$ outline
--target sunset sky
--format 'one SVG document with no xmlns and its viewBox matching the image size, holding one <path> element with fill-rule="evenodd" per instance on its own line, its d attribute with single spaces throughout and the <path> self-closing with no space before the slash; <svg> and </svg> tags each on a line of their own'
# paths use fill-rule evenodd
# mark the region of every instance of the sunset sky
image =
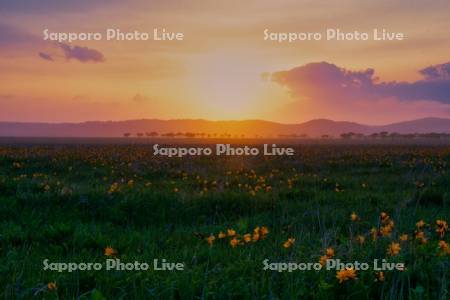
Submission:
<svg viewBox="0 0 450 300">
<path fill-rule="evenodd" d="M 0 121 L 77 122 L 91 120 L 118 120 L 147 118 L 170 119 L 188 118 L 217 119 L 262 119 L 286 123 L 296 123 L 318 118 L 353 121 L 369 124 L 382 124 L 425 117 L 450 117 L 450 0 L 364 1 L 358 0 L 336 1 L 265 1 L 105 1 L 0 0 Z M 117 28 L 123 31 L 153 32 L 155 28 L 184 33 L 184 41 L 78 41 L 60 44 L 43 40 L 43 31 L 46 27 L 52 32 L 104 32 L 108 28 Z M 272 32 L 323 32 L 328 28 L 339 28 L 343 31 L 371 32 L 375 28 L 404 33 L 407 39 L 401 41 L 300 41 L 289 43 L 263 40 L 266 27 Z"/>
</svg>

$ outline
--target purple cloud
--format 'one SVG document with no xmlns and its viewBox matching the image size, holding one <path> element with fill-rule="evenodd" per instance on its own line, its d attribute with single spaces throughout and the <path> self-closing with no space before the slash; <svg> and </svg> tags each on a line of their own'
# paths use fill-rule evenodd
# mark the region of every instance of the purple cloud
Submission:
<svg viewBox="0 0 450 300">
<path fill-rule="evenodd" d="M 320 62 L 318 63 L 312 63 L 286 71 L 276 72 L 271 74 L 271 80 L 279 84 L 287 87 L 291 92 L 293 96 L 302 97 L 313 100 L 334 101 L 379 99 L 383 98 L 394 97 L 400 100 L 410 101 L 417 100 L 431 100 L 443 103 L 450 104 L 450 63 L 427 67 L 419 71 L 425 78 L 415 82 L 379 82 L 378 78 L 374 76 L 374 70 L 369 68 L 361 71 L 351 71 L 326 62 Z"/>
<path fill-rule="evenodd" d="M 450 62 L 445 63 L 437 65 L 430 66 L 419 71 L 427 80 L 437 80 L 439 79 L 450 80 Z"/>
<path fill-rule="evenodd" d="M 86 48 L 88 47 L 73 46 L 73 47 L 69 45 L 61 43 L 57 44 L 63 51 L 66 59 L 70 60 L 71 59 L 75 59 L 79 61 L 84 63 L 89 62 L 101 62 L 105 61 L 105 59 L 102 53 L 94 49 Z"/>
<path fill-rule="evenodd" d="M 0 23 L 0 52 L 15 54 L 16 56 L 18 52 L 22 53 L 35 55 L 37 53 L 40 58 L 48 61 L 56 61 L 62 56 L 54 51 L 55 48 L 63 50 L 63 56 L 68 60 L 74 59 L 84 63 L 91 62 L 101 62 L 105 61 L 104 55 L 97 50 L 85 47 L 77 46 L 72 46 L 62 43 L 57 43 L 44 41 L 37 36 L 29 33 L 17 27 Z"/>
</svg>

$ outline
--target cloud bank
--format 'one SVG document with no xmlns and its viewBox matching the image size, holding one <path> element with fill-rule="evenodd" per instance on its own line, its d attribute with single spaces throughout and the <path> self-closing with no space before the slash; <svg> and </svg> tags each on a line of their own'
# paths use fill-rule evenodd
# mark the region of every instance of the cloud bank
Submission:
<svg viewBox="0 0 450 300">
<path fill-rule="evenodd" d="M 376 100 L 388 98 L 395 98 L 402 101 L 429 100 L 446 104 L 450 104 L 450 62 L 427 67 L 419 71 L 423 79 L 413 82 L 382 82 L 374 75 L 375 71 L 369 68 L 365 70 L 355 71 L 348 70 L 326 62 L 320 62 L 318 63 L 312 63 L 289 70 L 272 73 L 270 77 L 272 81 L 288 88 L 294 97 L 305 98 L 314 101 L 335 101 L 370 100 Z"/>
</svg>

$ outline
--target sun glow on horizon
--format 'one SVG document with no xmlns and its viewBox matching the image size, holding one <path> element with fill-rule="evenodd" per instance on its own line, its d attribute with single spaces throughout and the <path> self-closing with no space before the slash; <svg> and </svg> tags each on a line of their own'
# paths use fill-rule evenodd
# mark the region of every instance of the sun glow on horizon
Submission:
<svg viewBox="0 0 450 300">
<path fill-rule="evenodd" d="M 234 119 L 247 118 L 255 115 L 262 114 L 264 110 L 262 106 L 265 95 L 270 94 L 269 90 L 275 88 L 263 80 L 261 74 L 265 72 L 264 65 L 256 58 L 244 53 L 224 52 L 213 52 L 215 53 L 201 55 L 194 58 L 189 65 L 190 72 L 188 80 L 194 94 L 193 98 L 196 98 L 205 113 L 215 119 Z"/>
</svg>

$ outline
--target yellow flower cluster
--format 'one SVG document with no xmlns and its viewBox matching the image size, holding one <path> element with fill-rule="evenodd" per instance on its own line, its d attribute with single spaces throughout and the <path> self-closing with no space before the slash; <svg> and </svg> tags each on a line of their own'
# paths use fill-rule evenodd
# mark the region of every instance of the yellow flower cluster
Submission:
<svg viewBox="0 0 450 300">
<path fill-rule="evenodd" d="M 241 245 L 252 242 L 256 242 L 260 240 L 265 239 L 269 232 L 266 226 L 260 226 L 262 227 L 257 226 L 252 233 L 247 233 L 241 236 L 237 234 L 237 232 L 233 228 L 227 229 L 226 233 L 222 232 L 222 231 L 217 234 L 217 239 L 221 240 L 227 238 L 231 239 L 229 241 L 230 246 L 234 248 Z M 216 235 L 212 234 L 205 239 L 210 247 L 214 244 L 216 240 Z"/>
<path fill-rule="evenodd" d="M 372 227 L 369 233 L 373 240 L 376 241 L 381 236 L 391 238 L 393 234 L 395 224 L 391 217 L 385 212 L 380 213 L 380 228 Z M 438 219 L 436 222 L 436 228 L 435 230 L 441 240 L 438 243 L 438 247 L 442 252 L 444 254 L 450 254 L 450 249 L 448 243 L 443 240 L 448 229 L 448 223 L 442 219 Z M 415 225 L 416 229 L 412 238 L 416 240 L 419 244 L 427 244 L 429 240 L 428 234 L 431 226 L 423 220 L 419 220 Z M 386 251 L 389 256 L 397 256 L 400 252 L 402 248 L 401 243 L 405 243 L 412 239 L 405 233 L 402 234 L 398 233 L 398 242 L 394 241 L 391 242 Z M 360 234 L 356 236 L 355 241 L 362 245 L 365 241 L 364 235 Z M 359 220 L 359 218 L 356 212 L 352 212 L 350 215 L 351 222 L 355 222 Z M 320 257 L 320 263 L 324 265 L 328 257 L 325 255 Z"/>
</svg>

